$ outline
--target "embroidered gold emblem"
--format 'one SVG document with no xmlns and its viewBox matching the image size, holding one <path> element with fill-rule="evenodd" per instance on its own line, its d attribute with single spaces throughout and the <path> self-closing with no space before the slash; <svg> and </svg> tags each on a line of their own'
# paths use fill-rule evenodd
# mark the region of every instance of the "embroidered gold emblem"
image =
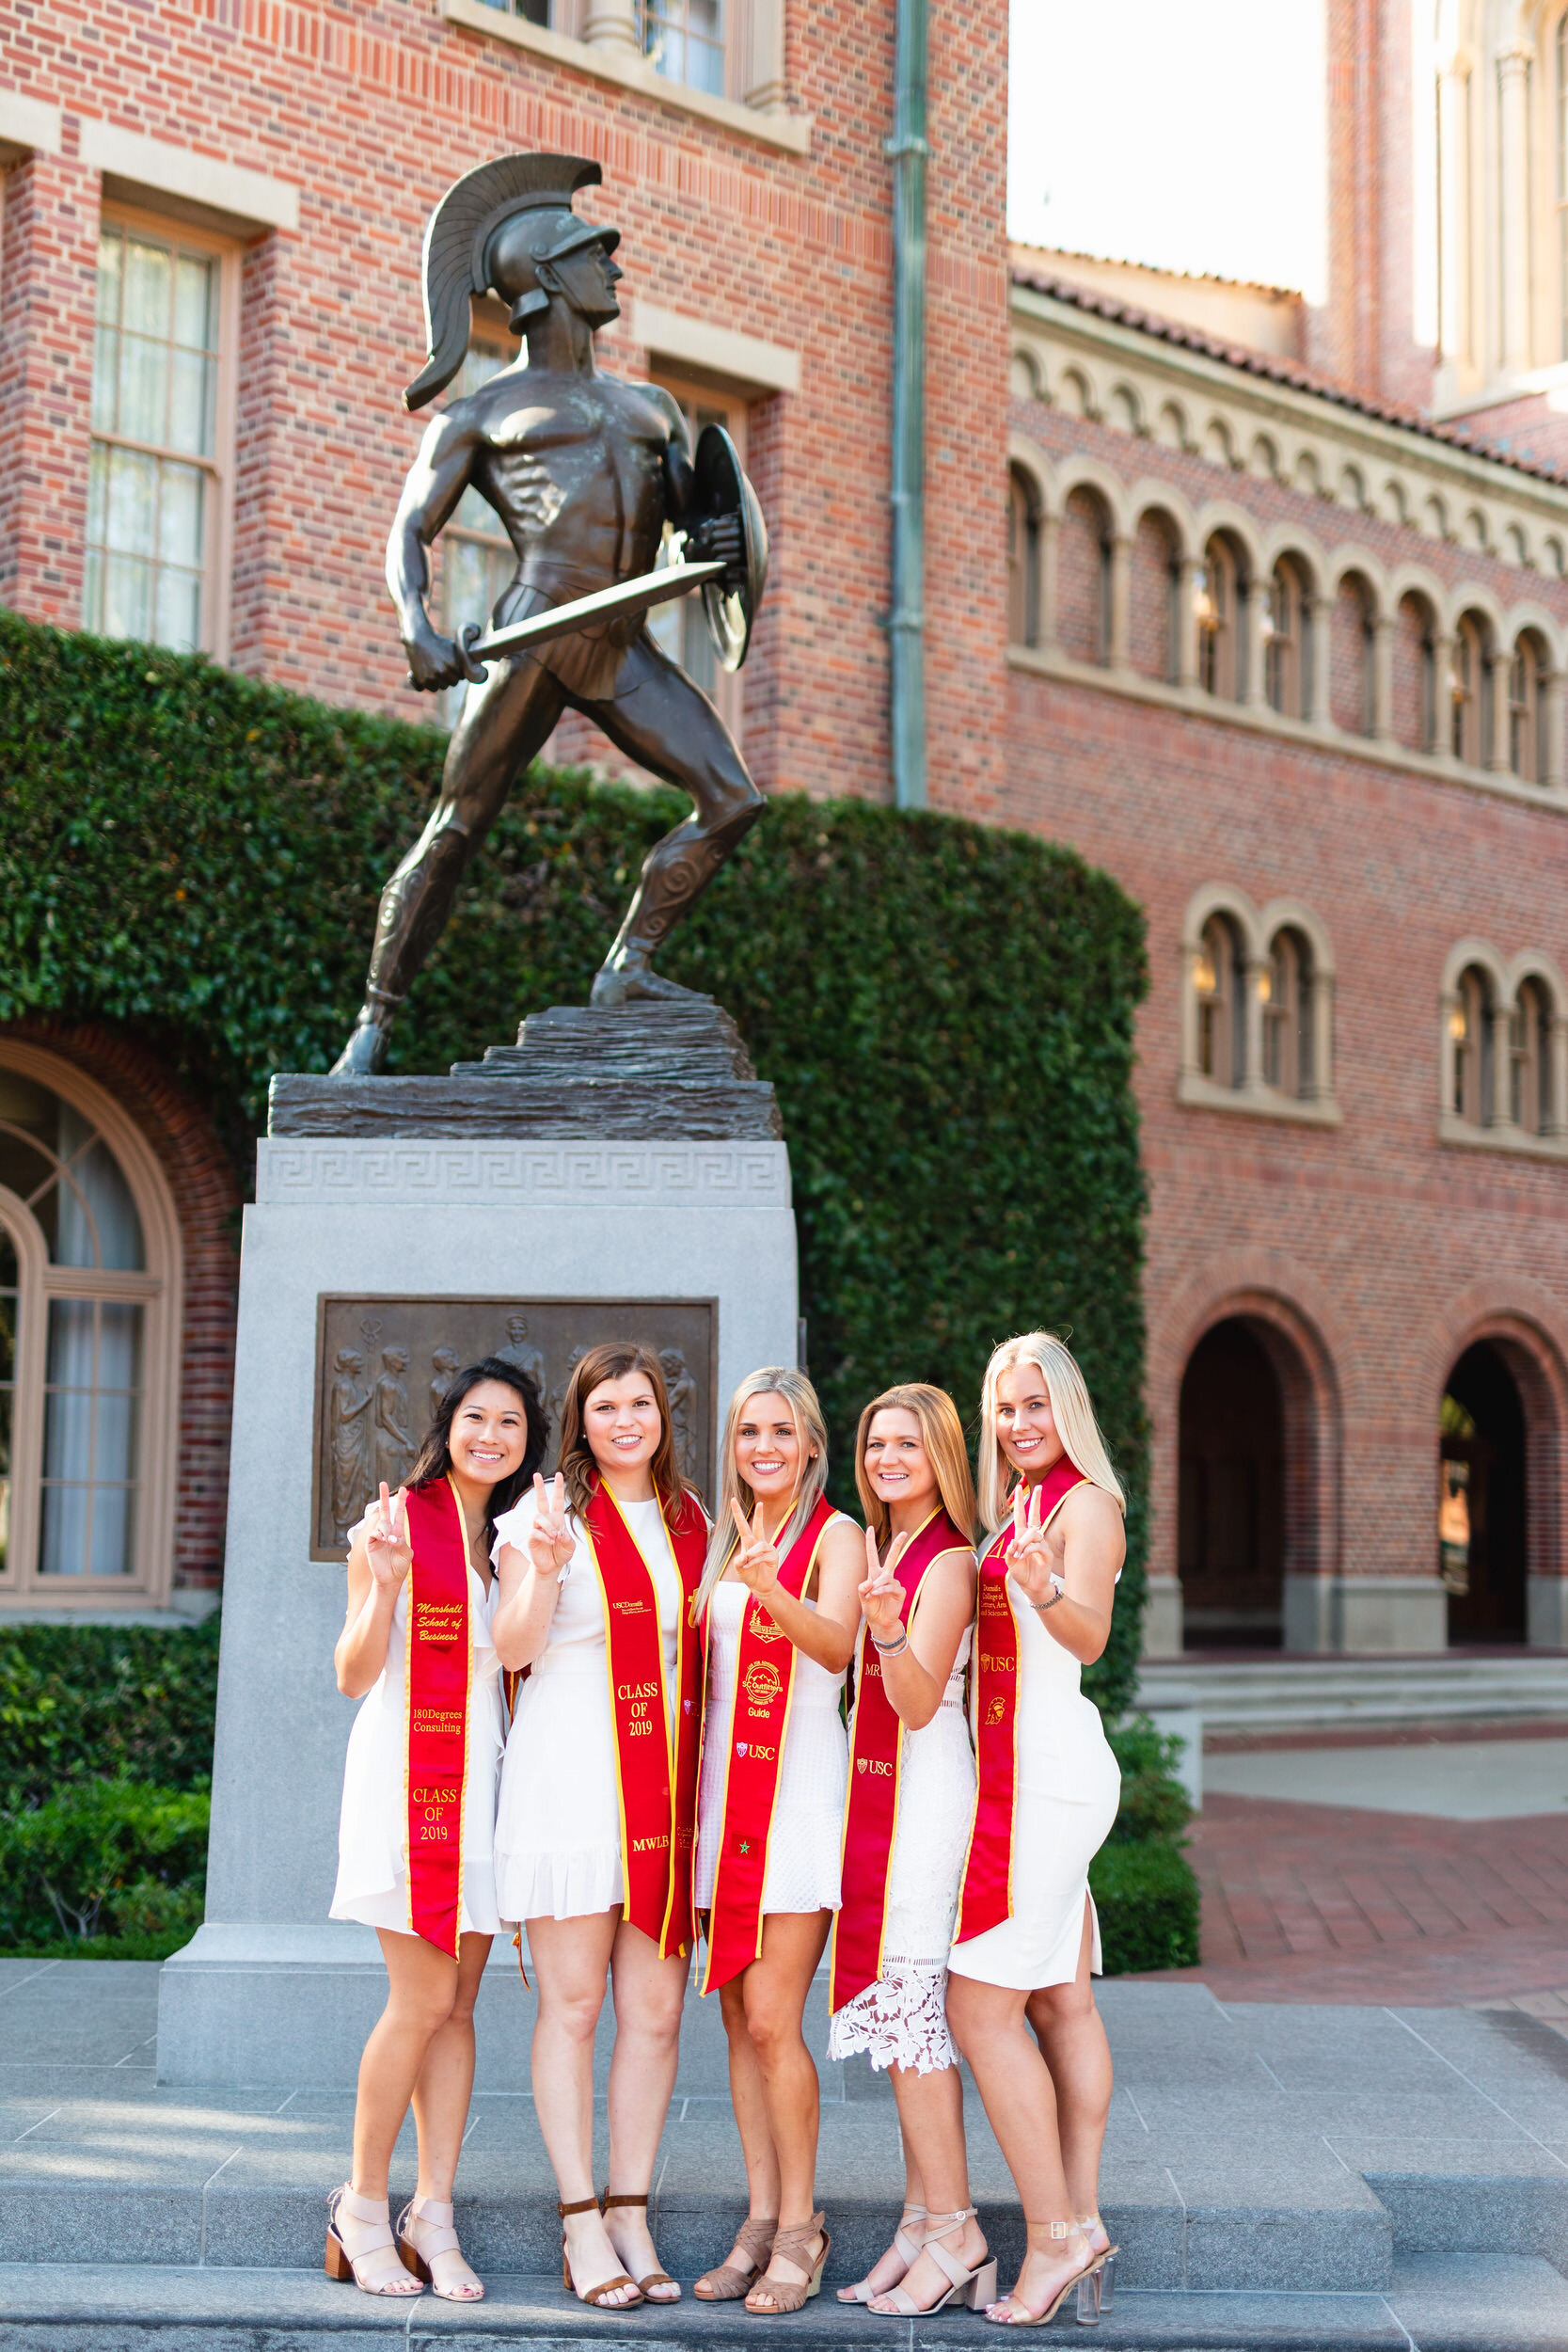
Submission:
<svg viewBox="0 0 1568 2352">
<path fill-rule="evenodd" d="M 777 1699 L 783 1688 L 783 1679 L 777 1668 L 768 1661 L 753 1661 L 747 1671 L 743 1686 L 747 1697 L 755 1707 L 768 1707 Z"/>
</svg>

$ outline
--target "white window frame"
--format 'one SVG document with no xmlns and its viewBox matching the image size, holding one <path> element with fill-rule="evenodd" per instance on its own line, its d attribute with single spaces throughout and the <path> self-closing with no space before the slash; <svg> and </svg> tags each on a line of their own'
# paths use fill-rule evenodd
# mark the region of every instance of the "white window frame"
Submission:
<svg viewBox="0 0 1568 2352">
<path fill-rule="evenodd" d="M 213 453 L 208 459 L 167 450 L 128 436 L 90 431 L 91 444 L 142 450 L 203 469 L 213 485 L 211 534 L 202 584 L 199 650 L 220 663 L 229 660 L 230 647 L 235 457 L 236 379 L 240 321 L 241 248 L 237 242 L 151 210 L 128 205 L 116 199 L 103 202 L 100 224 L 177 249 L 182 248 L 216 260 L 219 268 L 217 375 Z"/>
<path fill-rule="evenodd" d="M 50 1263 L 42 1230 L 20 1198 L 0 1186 L 0 1217 L 17 1248 L 20 1280 L 12 1444 L 10 1541 L 6 1565 L 0 1573 L 0 1616 L 165 1604 L 172 1582 L 183 1295 L 182 1245 L 178 1218 L 166 1179 L 150 1144 L 106 1092 L 67 1060 L 14 1040 L 0 1037 L 0 1066 L 50 1089 L 80 1112 L 108 1145 L 129 1187 L 142 1228 L 145 1268 L 137 1273 L 66 1267 Z M 73 1297 L 132 1301 L 143 1309 L 141 1421 L 135 1527 L 135 1571 L 131 1576 L 46 1576 L 40 1573 L 47 1330 L 50 1300 Z"/>
</svg>

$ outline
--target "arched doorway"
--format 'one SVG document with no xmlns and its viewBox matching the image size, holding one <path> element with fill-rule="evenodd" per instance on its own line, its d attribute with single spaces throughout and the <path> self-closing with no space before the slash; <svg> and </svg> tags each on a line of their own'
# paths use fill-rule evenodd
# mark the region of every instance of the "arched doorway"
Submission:
<svg viewBox="0 0 1568 2352">
<path fill-rule="evenodd" d="M 1449 1592 L 1449 1628 L 1450 1644 L 1510 1644 L 1526 1639 L 1528 1544 L 1527 1428 L 1524 1401 L 1511 1367 L 1498 1347 L 1484 1340 L 1465 1348 L 1449 1375 L 1440 1408 L 1439 1572 Z"/>
<path fill-rule="evenodd" d="M 1181 1582 L 1184 1646 L 1194 1649 L 1280 1647 L 1283 1629 L 1285 1549 L 1286 1397 L 1274 1352 L 1255 1320 L 1235 1315 L 1212 1327 L 1193 1350 L 1181 1383 L 1180 1407 L 1179 1568 Z"/>
</svg>

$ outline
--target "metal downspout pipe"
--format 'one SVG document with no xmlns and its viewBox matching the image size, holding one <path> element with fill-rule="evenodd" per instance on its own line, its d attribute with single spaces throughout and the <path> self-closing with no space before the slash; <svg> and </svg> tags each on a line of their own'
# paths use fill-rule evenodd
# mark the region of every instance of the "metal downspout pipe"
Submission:
<svg viewBox="0 0 1568 2352">
<path fill-rule="evenodd" d="M 927 801 L 924 639 L 925 497 L 925 373 L 926 369 L 927 0 L 897 0 L 894 134 L 884 148 L 893 164 L 895 287 L 891 504 L 890 727 L 895 802 L 901 808 L 923 808 Z"/>
</svg>

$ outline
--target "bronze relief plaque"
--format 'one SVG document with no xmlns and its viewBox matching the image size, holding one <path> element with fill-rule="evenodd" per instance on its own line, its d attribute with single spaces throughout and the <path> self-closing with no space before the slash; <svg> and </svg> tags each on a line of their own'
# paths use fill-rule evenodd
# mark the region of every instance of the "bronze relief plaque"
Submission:
<svg viewBox="0 0 1568 2352">
<path fill-rule="evenodd" d="M 553 1469 L 562 1397 L 571 1372 L 589 1346 L 624 1338 L 655 1347 L 663 1366 L 677 1454 L 684 1474 L 707 1501 L 712 1495 L 717 1315 L 715 1301 L 533 1301 L 506 1298 L 320 1295 L 315 1388 L 315 1454 L 310 1557 L 341 1562 L 348 1534 L 384 1478 L 393 1489 L 404 1480 L 446 1389 L 459 1370 L 485 1356 L 499 1356 L 532 1376 L 549 1416 L 551 1439 L 545 1468 Z"/>
</svg>

